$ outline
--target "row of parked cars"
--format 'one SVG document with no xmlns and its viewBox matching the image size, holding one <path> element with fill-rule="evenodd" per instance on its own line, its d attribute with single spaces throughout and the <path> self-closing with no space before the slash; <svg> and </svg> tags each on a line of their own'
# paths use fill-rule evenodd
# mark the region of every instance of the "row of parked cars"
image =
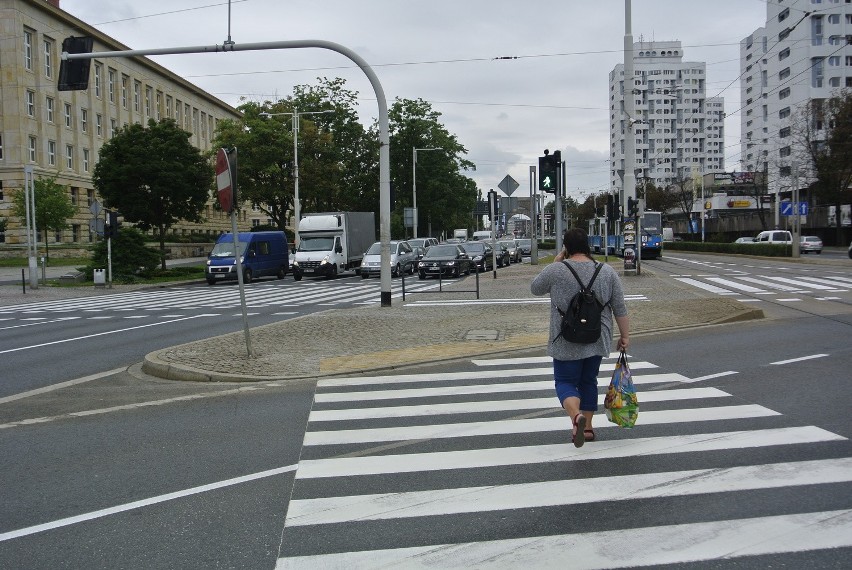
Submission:
<svg viewBox="0 0 852 570">
<path fill-rule="evenodd" d="M 791 244 L 793 240 L 791 231 L 777 230 L 769 230 L 761 232 L 755 237 L 742 237 L 735 240 L 735 243 L 758 243 L 781 244 Z M 804 254 L 812 252 L 820 254 L 823 248 L 823 241 L 817 236 L 800 236 L 800 252 Z"/>
<path fill-rule="evenodd" d="M 475 271 L 482 272 L 494 270 L 496 249 L 496 267 L 507 267 L 512 263 L 520 263 L 524 255 L 530 255 L 530 239 L 512 239 L 467 241 L 451 240 L 440 244 L 436 238 L 414 238 L 407 240 L 391 240 L 391 267 L 393 276 L 398 276 L 405 272 L 413 275 L 416 271 L 420 279 L 425 279 L 430 276 L 445 276 L 458 277 Z M 377 241 L 366 252 L 361 267 L 361 278 L 367 278 L 373 275 L 379 275 L 381 270 L 381 244 Z"/>
</svg>

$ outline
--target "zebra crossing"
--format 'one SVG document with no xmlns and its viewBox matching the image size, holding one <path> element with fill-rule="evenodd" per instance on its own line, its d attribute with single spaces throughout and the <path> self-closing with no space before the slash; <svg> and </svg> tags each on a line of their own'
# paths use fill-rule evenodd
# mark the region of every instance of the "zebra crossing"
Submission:
<svg viewBox="0 0 852 570">
<path fill-rule="evenodd" d="M 186 286 L 157 290 L 144 290 L 96 296 L 82 297 L 0 307 L 0 315 L 15 313 L 29 314 L 82 312 L 88 313 L 140 311 L 151 312 L 202 309 L 228 310 L 240 308 L 239 289 L 235 286 L 224 285 L 213 287 Z M 342 280 L 256 283 L 245 287 L 246 303 L 248 309 L 282 309 L 309 306 L 336 306 L 353 304 L 370 304 L 379 302 L 380 284 L 378 280 Z M 439 287 L 436 282 L 406 282 L 406 291 L 428 290 Z M 402 285 L 398 279 L 392 282 L 392 298 L 402 297 Z"/>
<path fill-rule="evenodd" d="M 823 489 L 847 489 L 852 479 L 852 461 L 847 438 L 756 404 L 741 401 L 726 392 L 639 360 L 630 363 L 640 394 L 640 418 L 636 428 L 627 431 L 608 423 L 602 413 L 593 421 L 598 440 L 577 449 L 570 442 L 570 423 L 555 398 L 549 357 L 472 360 L 473 371 L 324 379 L 319 381 L 287 512 L 277 569 L 328 568 L 608 568 L 701 561 L 852 547 L 852 509 L 848 499 L 808 510 L 788 506 L 783 492 L 824 494 Z M 615 364 L 615 354 L 603 362 L 599 383 L 603 393 Z M 780 461 L 794 453 L 799 461 Z M 720 516 L 719 504 L 729 505 Z"/>
<path fill-rule="evenodd" d="M 677 281 L 722 296 L 748 295 L 765 296 L 780 295 L 788 297 L 795 294 L 813 294 L 817 300 L 839 300 L 836 294 L 849 292 L 852 288 L 852 276 L 825 274 L 820 276 L 800 275 L 793 277 L 769 275 L 755 275 L 742 271 L 733 270 L 721 276 L 714 274 L 675 274 L 670 276 Z"/>
</svg>

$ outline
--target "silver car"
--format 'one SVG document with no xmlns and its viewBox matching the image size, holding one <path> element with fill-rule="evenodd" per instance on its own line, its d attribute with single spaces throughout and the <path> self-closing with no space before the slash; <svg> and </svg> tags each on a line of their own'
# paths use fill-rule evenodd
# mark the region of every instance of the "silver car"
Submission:
<svg viewBox="0 0 852 570">
<path fill-rule="evenodd" d="M 412 247 L 405 241 L 397 241 L 395 240 L 390 242 L 392 276 L 400 276 L 403 271 L 413 274 L 415 270 L 416 260 L 416 254 Z M 362 279 L 374 274 L 380 276 L 381 268 L 381 242 L 375 242 L 367 251 L 364 256 L 362 261 L 360 273 Z"/>
<path fill-rule="evenodd" d="M 506 239 L 504 240 L 499 240 L 498 244 L 499 243 L 506 247 L 509 251 L 510 263 L 518 263 L 522 261 L 522 254 L 519 246 L 516 239 Z"/>
<path fill-rule="evenodd" d="M 801 253 L 805 253 L 814 252 L 818 254 L 821 254 L 823 247 L 823 242 L 819 237 L 815 236 L 801 236 L 800 241 L 800 249 Z"/>
</svg>

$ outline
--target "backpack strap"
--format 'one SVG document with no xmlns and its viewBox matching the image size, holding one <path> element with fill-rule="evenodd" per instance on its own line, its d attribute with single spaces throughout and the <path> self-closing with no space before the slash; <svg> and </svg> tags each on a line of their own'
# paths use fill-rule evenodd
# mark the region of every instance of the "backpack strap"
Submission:
<svg viewBox="0 0 852 570">
<path fill-rule="evenodd" d="M 593 284 L 603 266 L 602 263 L 595 262 L 595 270 L 590 281 L 588 285 L 584 285 L 582 281 L 577 273 L 574 269 L 567 261 L 563 260 L 562 263 L 568 268 L 575 278 L 580 285 L 582 290 L 591 290 Z"/>
</svg>

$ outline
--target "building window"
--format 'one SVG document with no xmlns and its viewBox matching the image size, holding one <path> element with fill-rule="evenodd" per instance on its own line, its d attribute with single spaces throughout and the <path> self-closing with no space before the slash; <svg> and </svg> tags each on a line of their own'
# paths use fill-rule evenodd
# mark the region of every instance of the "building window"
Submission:
<svg viewBox="0 0 852 570">
<path fill-rule="evenodd" d="M 791 128 L 789 127 L 785 127 L 779 130 L 779 137 L 782 138 L 789 138 L 791 134 Z"/>
<path fill-rule="evenodd" d="M 789 77 L 791 73 L 790 68 L 788 67 L 780 71 L 778 76 L 779 80 L 783 80 Z"/>
<path fill-rule="evenodd" d="M 778 56 L 780 62 L 790 56 L 790 48 L 786 48 L 782 50 L 781 49 Z"/>
<path fill-rule="evenodd" d="M 784 99 L 790 96 L 791 91 L 790 88 L 784 88 L 786 89 L 782 89 L 779 93 L 779 99 Z"/>
<path fill-rule="evenodd" d="M 166 117 L 168 118 L 172 118 L 172 97 L 167 95 L 166 98 Z"/>
<path fill-rule="evenodd" d="M 66 166 L 69 170 L 73 170 L 73 145 L 66 145 L 66 151 L 65 155 L 66 161 Z"/>
<path fill-rule="evenodd" d="M 33 91 L 27 90 L 26 95 L 26 112 L 28 116 L 34 118 L 35 116 L 35 92 Z"/>
<path fill-rule="evenodd" d="M 829 80 L 829 87 L 840 87 L 840 77 L 831 77 Z"/>
<path fill-rule="evenodd" d="M 55 166 L 56 162 L 56 141 L 49 140 L 47 144 L 47 151 L 48 165 Z"/>
<path fill-rule="evenodd" d="M 791 114 L 791 108 L 789 107 L 785 107 L 778 112 L 779 119 L 784 119 L 790 116 Z"/>
<path fill-rule="evenodd" d="M 121 84 L 121 104 L 124 109 L 127 109 L 128 102 L 127 98 L 128 94 L 128 83 L 129 79 L 127 75 L 122 75 Z"/>
<path fill-rule="evenodd" d="M 791 167 L 789 166 L 782 166 L 779 170 L 779 175 L 782 177 L 787 177 L 791 176 Z"/>
<path fill-rule="evenodd" d="M 162 98 L 162 93 L 158 91 L 156 95 L 155 108 L 155 117 L 157 121 L 161 121 Z"/>
<path fill-rule="evenodd" d="M 81 109 L 81 114 L 80 119 L 82 133 L 86 133 L 87 131 L 88 117 L 88 113 L 87 109 Z"/>
<path fill-rule="evenodd" d="M 52 78 L 52 64 L 53 40 L 47 39 L 43 42 L 44 52 L 44 73 L 47 78 Z"/>
<path fill-rule="evenodd" d="M 96 133 L 98 137 L 102 137 L 103 133 L 102 115 L 100 114 L 96 114 Z"/>
<path fill-rule="evenodd" d="M 778 18 L 778 22 L 781 22 L 785 20 L 789 16 L 790 12 L 789 8 L 785 9 L 779 13 Z"/>
<path fill-rule="evenodd" d="M 70 103 L 64 103 L 64 121 L 66 127 L 71 128 L 72 126 L 72 108 Z"/>
<path fill-rule="evenodd" d="M 90 160 L 89 149 L 84 148 L 83 151 L 83 171 L 85 172 L 89 172 L 89 164 Z"/>
<path fill-rule="evenodd" d="M 787 157 L 791 155 L 791 147 L 787 146 L 780 149 L 779 150 L 779 156 L 783 158 L 783 157 Z"/>
<path fill-rule="evenodd" d="M 76 187 L 72 187 L 70 188 L 71 198 L 71 202 L 72 206 L 78 206 L 78 188 Z"/>
<path fill-rule="evenodd" d="M 110 102 L 115 103 L 115 88 L 116 72 L 112 69 L 108 69 L 108 78 L 107 82 L 108 86 L 108 95 Z"/>
<path fill-rule="evenodd" d="M 59 230 L 55 230 L 55 233 L 54 238 L 56 243 L 61 243 L 62 241 L 62 231 L 60 228 Z"/>
<path fill-rule="evenodd" d="M 74 224 L 71 226 L 72 234 L 72 242 L 77 243 L 80 241 L 80 230 L 81 226 L 78 224 Z"/>
<path fill-rule="evenodd" d="M 28 139 L 28 143 L 29 161 L 35 163 L 37 160 L 37 141 L 36 137 L 30 136 Z"/>
<path fill-rule="evenodd" d="M 153 92 L 151 87 L 147 85 L 145 92 L 145 111 L 146 117 L 151 117 L 152 113 L 151 105 L 152 101 L 152 96 Z"/>
<path fill-rule="evenodd" d="M 94 190 L 92 189 L 87 189 L 87 207 L 91 207 L 93 205 L 94 201 Z"/>
<path fill-rule="evenodd" d="M 99 98 L 101 97 L 102 79 L 102 64 L 95 64 L 94 69 L 94 86 L 95 96 Z"/>
<path fill-rule="evenodd" d="M 3 152 L 2 137 L 2 133 L 0 133 L 0 160 L 4 159 L 3 158 Z M 2 200 L 2 192 L 0 192 L 0 200 Z M 2 184 L 2 181 L 0 181 L 0 184 Z M 2 187 L 1 185 L 0 188 Z"/>
<path fill-rule="evenodd" d="M 46 103 L 45 107 L 46 111 L 46 118 L 47 122 L 52 123 L 54 122 L 54 99 L 51 97 L 46 97 Z"/>
<path fill-rule="evenodd" d="M 33 55 L 32 51 L 33 39 L 33 32 L 24 29 L 24 66 L 27 71 L 32 71 L 33 67 Z"/>
<path fill-rule="evenodd" d="M 109 136 L 111 140 L 116 134 L 117 130 L 117 120 L 111 117 L 110 122 L 110 132 Z"/>
<path fill-rule="evenodd" d="M 134 111 L 139 112 L 140 108 L 141 89 L 141 85 L 138 81 L 134 81 Z"/>
</svg>

